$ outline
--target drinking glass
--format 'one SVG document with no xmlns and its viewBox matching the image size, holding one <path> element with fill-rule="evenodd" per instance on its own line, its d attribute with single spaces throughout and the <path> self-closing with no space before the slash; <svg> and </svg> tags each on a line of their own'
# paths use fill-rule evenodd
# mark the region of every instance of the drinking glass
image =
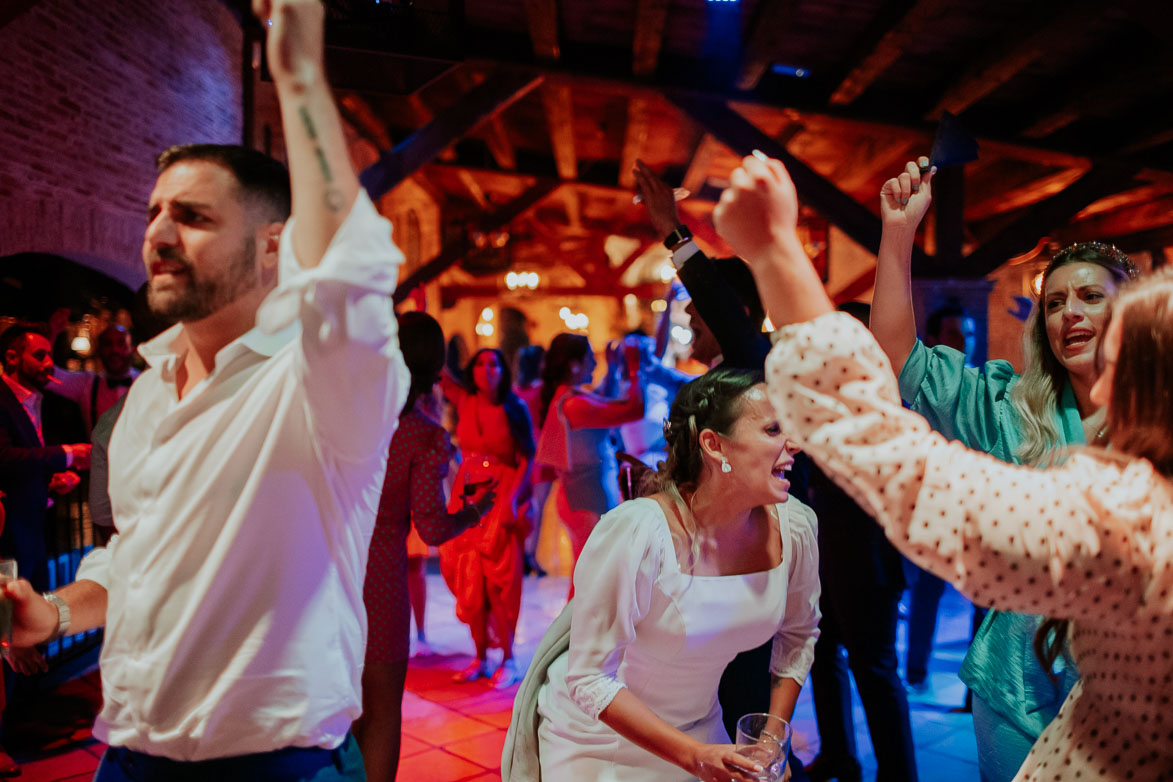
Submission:
<svg viewBox="0 0 1173 782">
<path fill-rule="evenodd" d="M 792 732 L 789 723 L 776 716 L 764 713 L 751 713 L 743 716 L 738 720 L 736 735 L 736 751 L 762 766 L 763 770 L 754 776 L 762 782 L 773 782 L 781 779 L 789 753 Z"/>
<path fill-rule="evenodd" d="M 9 653 L 11 645 L 13 606 L 10 598 L 4 593 L 0 591 L 0 655 L 6 658 Z M 17 560 L 8 559 L 0 561 L 0 586 L 17 579 Z"/>
</svg>

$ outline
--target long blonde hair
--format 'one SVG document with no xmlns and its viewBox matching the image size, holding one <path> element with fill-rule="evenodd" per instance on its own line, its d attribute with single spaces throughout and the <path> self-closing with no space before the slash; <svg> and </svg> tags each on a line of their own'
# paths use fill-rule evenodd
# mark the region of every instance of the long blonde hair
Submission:
<svg viewBox="0 0 1173 782">
<path fill-rule="evenodd" d="M 1083 242 L 1063 249 L 1049 263 L 1043 274 L 1041 293 L 1023 335 L 1024 371 L 1009 393 L 1009 400 L 1019 419 L 1022 438 L 1016 454 L 1021 463 L 1041 467 L 1053 463 L 1066 453 L 1066 445 L 1059 424 L 1059 399 L 1069 378 L 1067 371 L 1052 351 L 1046 330 L 1046 314 L 1042 301 L 1045 295 L 1047 281 L 1056 268 L 1075 263 L 1091 263 L 1107 269 L 1119 286 L 1138 277 L 1137 269 L 1128 256 L 1113 246 L 1097 242 Z"/>
</svg>

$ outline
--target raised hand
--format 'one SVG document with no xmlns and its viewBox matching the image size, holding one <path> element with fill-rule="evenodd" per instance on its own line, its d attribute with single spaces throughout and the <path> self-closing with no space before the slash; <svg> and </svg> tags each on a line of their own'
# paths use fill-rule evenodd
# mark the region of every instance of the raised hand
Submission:
<svg viewBox="0 0 1173 782">
<path fill-rule="evenodd" d="M 655 231 L 662 237 L 667 237 L 680 223 L 676 199 L 672 189 L 662 180 L 641 160 L 637 160 L 633 171 L 635 178 L 637 192 L 648 213 L 649 219 Z"/>
<path fill-rule="evenodd" d="M 324 39 L 323 28 L 324 8 L 320 0 L 253 0 L 253 12 L 268 27 L 267 46 L 269 68 L 276 84 L 303 90 L 322 75 Z"/>
<path fill-rule="evenodd" d="M 795 188 L 783 164 L 755 151 L 754 155 L 743 159 L 742 166 L 732 173 L 729 187 L 724 191 L 714 213 L 714 221 L 720 234 L 751 266 L 766 310 L 775 326 L 781 328 L 789 324 L 811 320 L 834 309 L 820 279 L 796 235 L 798 206 Z"/>
<path fill-rule="evenodd" d="M 784 165 L 757 152 L 744 158 L 741 166 L 732 173 L 729 186 L 723 193 L 713 215 L 717 230 L 739 255 L 752 265 L 761 262 L 773 247 L 794 242 L 798 211 L 796 190 Z"/>
<path fill-rule="evenodd" d="M 933 167 L 922 174 L 920 169 L 929 167 L 928 159 L 922 156 L 916 162 L 908 161 L 903 172 L 896 177 L 886 181 L 882 187 L 880 197 L 881 217 L 884 230 L 902 229 L 915 231 L 927 211 L 932 199 L 931 183 L 937 167 Z"/>
</svg>

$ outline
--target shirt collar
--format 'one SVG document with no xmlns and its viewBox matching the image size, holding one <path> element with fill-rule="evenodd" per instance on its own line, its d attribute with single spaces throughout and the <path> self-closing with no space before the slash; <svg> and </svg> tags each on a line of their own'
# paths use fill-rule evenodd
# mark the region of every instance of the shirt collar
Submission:
<svg viewBox="0 0 1173 782">
<path fill-rule="evenodd" d="M 0 375 L 13 392 L 20 404 L 24 405 L 26 401 L 32 398 L 38 398 L 39 392 L 35 390 L 26 388 L 13 377 L 6 373 Z"/>
<path fill-rule="evenodd" d="M 278 332 L 271 334 L 266 333 L 255 327 L 231 342 L 218 352 L 216 358 L 216 366 L 222 366 L 245 349 L 266 358 L 270 357 L 296 337 L 300 329 L 300 323 L 296 322 Z M 190 343 L 183 324 L 176 324 L 153 339 L 140 345 L 138 351 L 150 366 L 155 367 L 177 359 L 189 349 Z"/>
<path fill-rule="evenodd" d="M 1067 381 L 1064 385 L 1058 410 L 1065 441 L 1069 445 L 1086 445 L 1086 440 L 1082 421 L 1071 383 Z"/>
</svg>

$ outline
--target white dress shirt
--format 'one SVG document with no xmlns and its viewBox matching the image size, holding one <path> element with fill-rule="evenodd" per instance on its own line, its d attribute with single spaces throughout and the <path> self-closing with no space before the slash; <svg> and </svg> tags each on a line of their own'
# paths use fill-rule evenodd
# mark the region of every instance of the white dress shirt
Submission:
<svg viewBox="0 0 1173 782">
<path fill-rule="evenodd" d="M 134 384 L 110 442 L 110 495 L 120 534 L 104 551 L 86 559 L 77 577 L 101 582 L 108 590 L 106 634 L 101 658 L 104 704 L 93 733 L 107 743 L 178 760 L 200 760 L 300 746 L 337 747 L 361 710 L 360 684 L 366 637 L 363 580 L 389 445 L 409 384 L 400 353 L 391 301 L 403 255 L 392 245 L 389 226 L 362 192 L 316 269 L 301 269 L 293 254 L 290 220 L 280 241 L 280 283 L 258 312 L 258 326 L 217 353 L 214 371 L 179 400 L 175 377 L 189 344 L 182 324 L 140 347 L 151 367 Z"/>
</svg>

